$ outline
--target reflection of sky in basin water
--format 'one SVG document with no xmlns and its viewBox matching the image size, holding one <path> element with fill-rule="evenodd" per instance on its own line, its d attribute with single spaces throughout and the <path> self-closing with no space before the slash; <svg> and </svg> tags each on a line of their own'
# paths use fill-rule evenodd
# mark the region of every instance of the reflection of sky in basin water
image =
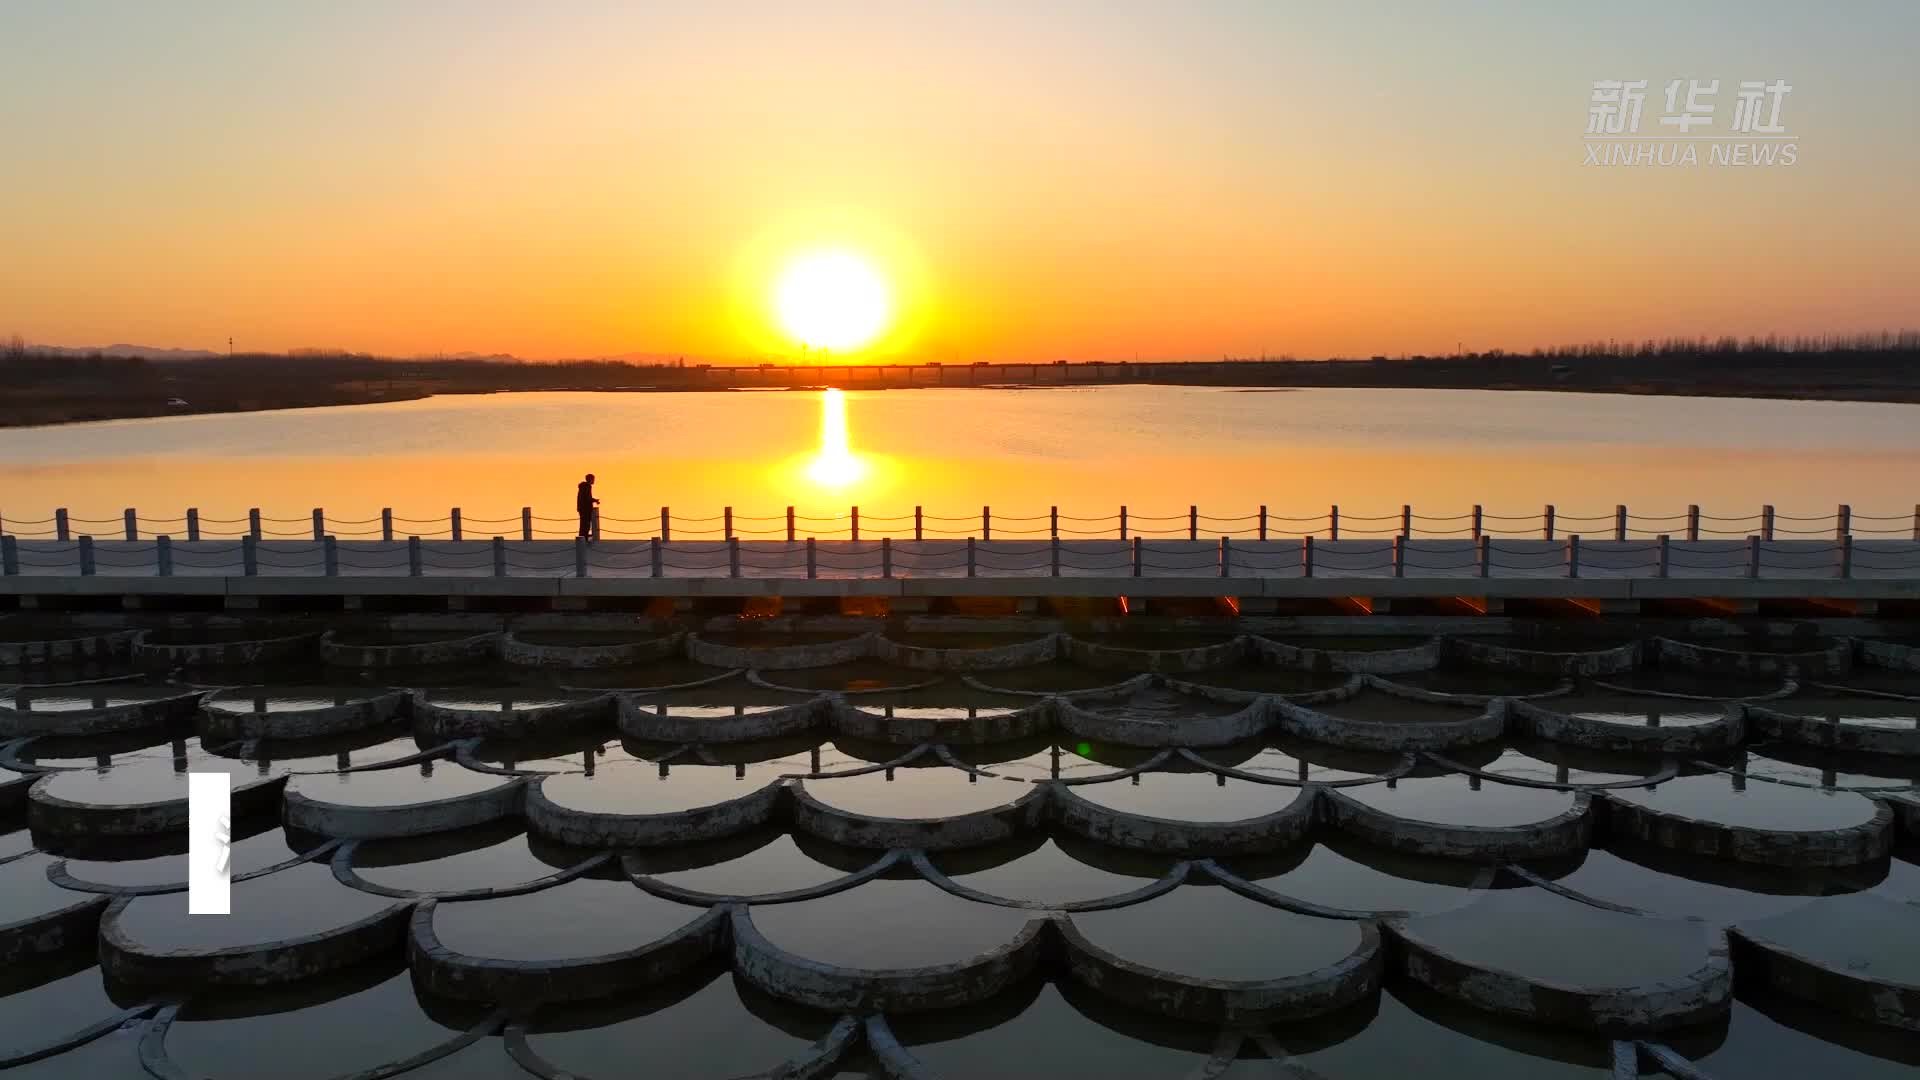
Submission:
<svg viewBox="0 0 1920 1080">
<path fill-rule="evenodd" d="M 933 863 L 957 883 L 1000 898 L 1054 904 L 1063 904 L 1109 898 L 1132 892 L 1163 876 L 1163 866 L 1143 866 L 1152 876 L 1124 874 L 1074 858 L 1049 837 L 1034 850 L 998 865 L 970 869 L 967 865 L 971 853 L 934 855 Z"/>
<path fill-rule="evenodd" d="M 1482 706 L 1425 702 L 1398 697 L 1383 692 L 1368 690 L 1344 701 L 1316 704 L 1309 708 L 1349 721 L 1377 723 L 1449 723 L 1467 720 L 1485 711 Z"/>
<path fill-rule="evenodd" d="M 125 860 L 69 859 L 67 872 L 80 881 L 115 886 L 143 886 L 185 883 L 188 875 L 186 854 L 182 853 L 146 858 Z M 276 828 L 249 837 L 233 839 L 230 850 L 230 873 L 235 876 L 266 868 L 293 858 L 299 853 L 290 844 L 290 837 Z"/>
<path fill-rule="evenodd" d="M 61 888 L 47 880 L 46 869 L 56 860 L 51 854 L 35 853 L 0 866 L 0 926 L 35 918 L 86 901 L 89 895 Z"/>
<path fill-rule="evenodd" d="M 289 780 L 288 790 L 325 803 L 370 807 L 408 805 L 483 792 L 515 782 L 513 778 L 477 772 L 443 760 L 413 765 L 348 773 L 297 775 Z"/>
<path fill-rule="evenodd" d="M 544 797 L 562 807 L 586 812 L 642 815 L 674 812 L 717 804 L 754 793 L 793 769 L 785 762 L 746 765 L 650 764 L 594 772 L 554 774 L 541 781 Z"/>
<path fill-rule="evenodd" d="M 1401 763 L 1398 755 L 1372 754 L 1315 746 L 1311 743 L 1288 741 L 1280 745 L 1264 747 L 1250 756 L 1244 756 L 1230 748 L 1197 750 L 1196 755 L 1210 762 L 1249 772 L 1293 780 L 1325 782 L 1368 778 L 1386 773 Z"/>
<path fill-rule="evenodd" d="M 113 1002 L 104 989 L 99 970 L 90 966 L 77 972 L 41 982 L 29 989 L 21 989 L 5 998 L 6 1008 L 0 1008 L 0 1047 L 17 1048 L 38 1045 L 47 1041 L 48 1034 L 76 1031 L 115 1014 L 122 1008 Z"/>
<path fill-rule="evenodd" d="M 1920 730 L 1920 702 L 1908 702 L 1860 697 L 1838 697 L 1834 698 L 1799 698 L 1767 703 L 1765 707 L 1774 711 L 1852 726 L 1902 731 Z"/>
<path fill-rule="evenodd" d="M 1071 921 L 1091 943 L 1123 958 L 1195 978 L 1250 982 L 1300 975 L 1338 963 L 1359 947 L 1362 932 L 1354 921 L 1326 919 L 1279 910 L 1239 895 L 1224 887 L 1189 883 L 1142 903 L 1106 910 L 1072 914 Z"/>
<path fill-rule="evenodd" d="M 843 877 L 848 871 L 816 861 L 788 834 L 782 834 L 748 853 L 707 866 L 653 873 L 651 877 L 679 888 L 716 895 L 759 895 L 818 886 Z"/>
<path fill-rule="evenodd" d="M 363 841 L 355 853 L 354 870 L 359 876 L 372 883 L 391 888 L 424 892 L 446 892 L 521 884 L 554 874 L 560 869 L 541 860 L 531 850 L 523 832 L 472 850 L 462 850 L 436 857 L 419 840 Z M 403 852 L 412 856 L 391 865 L 382 865 L 389 857 L 399 857 Z"/>
<path fill-rule="evenodd" d="M 1568 985 L 1607 987 L 1639 986 L 1665 979 L 1678 980 L 1699 970 L 1708 960 L 1709 930 L 1700 923 L 1642 917 L 1600 909 L 1536 888 L 1484 891 L 1468 906 L 1411 919 L 1406 925 L 1408 935 L 1470 965 L 1495 967 L 1533 979 Z"/>
<path fill-rule="evenodd" d="M 1658 767 L 1657 761 L 1650 759 L 1645 762 L 1646 772 L 1620 772 L 1576 767 L 1565 763 L 1541 759 L 1518 749 L 1506 748 L 1491 762 L 1477 766 L 1484 772 L 1530 780 L 1566 784 L 1593 784 L 1629 781 L 1653 774 Z"/>
<path fill-rule="evenodd" d="M 1745 752 L 1741 761 L 1747 774 L 1824 787 L 1908 788 L 1920 780 L 1920 759 L 1904 759 L 1882 756 L 1836 754 L 1828 755 L 1812 749 L 1783 747 L 1771 754 L 1754 751 Z"/>
<path fill-rule="evenodd" d="M 1235 779 L 1204 772 L 1168 772 L 1150 771 L 1125 778 L 1073 786 L 1072 793 L 1095 804 L 1126 813 L 1192 822 L 1226 822 L 1258 818 L 1287 808 L 1306 795 L 1300 788 Z"/>
<path fill-rule="evenodd" d="M 270 713 L 318 709 L 366 701 L 386 692 L 377 688 L 359 686 L 331 688 L 246 687 L 223 690 L 207 699 L 203 704 L 209 710 L 227 713 Z"/>
<path fill-rule="evenodd" d="M 1728 881 L 1702 881 L 1640 862 L 1597 847 L 1585 854 L 1578 868 L 1555 879 L 1558 883 L 1586 896 L 1671 917 L 1700 917 L 1721 925 L 1751 918 L 1763 917 L 1800 906 L 1826 887 L 1839 887 L 1839 883 L 1816 873 L 1798 873 L 1786 880 L 1775 874 L 1752 873 L 1743 879 L 1767 884 L 1771 889 L 1745 888 Z M 1677 863 L 1658 851 L 1649 860 L 1683 870 L 1686 863 Z"/>
<path fill-rule="evenodd" d="M 1317 843 L 1296 863 L 1282 857 L 1227 860 L 1227 869 L 1281 895 L 1334 908 L 1363 911 L 1436 911 L 1468 903 L 1480 869 L 1475 864 L 1389 852 L 1342 842 L 1337 845 Z"/>
<path fill-rule="evenodd" d="M 231 914 L 215 918 L 187 914 L 188 896 L 184 892 L 134 898 L 123 911 L 118 925 L 122 933 L 143 950 L 236 948 L 249 947 L 344 927 L 397 903 L 339 884 L 325 864 L 302 864 L 262 877 L 231 885 Z"/>
<path fill-rule="evenodd" d="M 1403 778 L 1397 781 L 1344 788 L 1340 793 L 1376 809 L 1409 820 L 1451 825 L 1492 826 L 1521 826 L 1543 822 L 1571 809 L 1576 799 L 1572 793 L 1485 781 L 1458 774 Z"/>
<path fill-rule="evenodd" d="M 958 962 L 1009 943 L 1031 917 L 1032 913 L 960 899 L 923 880 L 881 878 L 819 899 L 751 908 L 754 924 L 774 945 L 802 957 L 839 966 L 870 969 L 895 969 Z"/>
<path fill-rule="evenodd" d="M 511 897 L 444 902 L 434 911 L 434 929 L 442 944 L 458 953 L 509 960 L 569 959 L 624 951 L 657 941 L 705 915 L 706 909 L 667 901 L 648 893 L 627 881 L 583 877 L 546 889 Z"/>
<path fill-rule="evenodd" d="M 1034 787 L 1018 781 L 973 775 L 948 766 L 875 771 L 854 776 L 808 779 L 801 782 L 807 794 L 836 809 L 865 816 L 899 819 L 920 819 L 956 816 L 1002 806 L 1034 793 Z"/>
<path fill-rule="evenodd" d="M 1847 828 L 1872 821 L 1876 804 L 1857 793 L 1822 791 L 1756 780 L 1742 782 L 1736 777 L 1717 773 L 1678 777 L 1650 790 L 1632 788 L 1609 791 L 1608 796 L 1656 810 L 1729 825 L 1792 831 L 1811 831 Z"/>
<path fill-rule="evenodd" d="M 186 1075 L 201 1077 L 270 1076 L 316 1080 L 410 1056 L 451 1038 L 456 1033 L 426 1014 L 418 1002 L 410 977 L 403 971 L 358 991 L 300 1007 L 289 1006 L 255 1015 L 222 1017 L 209 1010 L 185 1008 L 168 1030 L 165 1049 Z"/>
<path fill-rule="evenodd" d="M 1156 1080 L 1193 1075 L 1207 1063 L 1211 1037 L 1198 1035 L 1192 1026 L 1178 1025 L 1148 1013 L 1103 1008 L 1072 984 L 1048 982 L 1039 988 L 1037 997 L 1016 1015 L 966 1023 L 970 1010 L 959 1010 L 952 1020 L 940 1013 L 901 1016 L 890 1023 L 897 1038 L 938 1076 L 954 1078 L 989 1077 L 1031 1079 L 1099 1076 L 1103 1080 Z"/>
<path fill-rule="evenodd" d="M 188 692 L 186 688 L 177 686 L 143 687 L 135 685 L 114 685 L 86 690 L 18 690 L 0 700 L 0 704 L 24 711 L 43 713 L 86 711 L 141 703 L 180 696 Z"/>
<path fill-rule="evenodd" d="M 1726 706 L 1714 703 L 1699 703 L 1622 695 L 1602 698 L 1574 697 L 1543 700 L 1537 704 L 1547 709 L 1594 722 L 1632 727 L 1690 727 L 1721 722 L 1726 716 Z"/>
</svg>

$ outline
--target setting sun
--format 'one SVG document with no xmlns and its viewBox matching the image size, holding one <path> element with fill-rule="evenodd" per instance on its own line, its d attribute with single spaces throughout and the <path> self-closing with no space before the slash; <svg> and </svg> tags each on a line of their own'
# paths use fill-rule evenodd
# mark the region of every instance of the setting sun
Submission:
<svg viewBox="0 0 1920 1080">
<path fill-rule="evenodd" d="M 892 299 L 886 281 L 868 260 L 848 250 L 828 250 L 802 255 L 787 263 L 774 287 L 774 309 L 780 326 L 794 341 L 808 348 L 842 351 L 856 350 L 872 342 L 885 331 L 892 315 Z"/>
</svg>

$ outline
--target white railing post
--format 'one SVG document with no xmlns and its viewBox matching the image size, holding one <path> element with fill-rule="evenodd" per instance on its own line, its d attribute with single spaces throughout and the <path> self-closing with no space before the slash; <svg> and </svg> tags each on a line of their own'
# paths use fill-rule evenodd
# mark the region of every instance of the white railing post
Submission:
<svg viewBox="0 0 1920 1080">
<path fill-rule="evenodd" d="M 1617 542 L 1627 540 L 1627 528 L 1628 516 L 1627 507 L 1623 504 L 1616 505 L 1615 516 L 1614 538 Z"/>
<path fill-rule="evenodd" d="M 1580 538 L 1578 534 L 1568 535 L 1566 542 L 1566 577 L 1576 579 L 1579 575 L 1579 560 Z"/>
<path fill-rule="evenodd" d="M 424 568 L 423 552 L 421 538 L 417 535 L 408 535 L 408 555 L 409 577 L 423 577 Z"/>
<path fill-rule="evenodd" d="M 391 508 L 383 508 L 381 512 L 381 528 L 383 541 L 390 542 L 394 540 L 393 512 Z"/>
<path fill-rule="evenodd" d="M 199 513 L 196 508 L 189 508 L 186 512 L 186 520 L 187 538 L 190 542 L 200 540 L 200 532 Z"/>
<path fill-rule="evenodd" d="M 1747 577 L 1753 579 L 1760 577 L 1761 559 L 1761 545 L 1760 538 L 1756 535 L 1748 535 L 1748 542 Z"/>
<path fill-rule="evenodd" d="M 523 542 L 529 542 L 534 539 L 533 516 L 530 507 L 523 507 L 521 511 L 521 538 Z"/>
<path fill-rule="evenodd" d="M 453 541 L 463 541 L 463 530 L 462 513 L 459 507 L 450 508 L 450 536 Z"/>
<path fill-rule="evenodd" d="M 1670 538 L 1668 534 L 1661 534 L 1658 536 L 1656 577 L 1665 578 L 1669 576 L 1670 564 Z"/>
<path fill-rule="evenodd" d="M 1851 507 L 1846 504 L 1842 504 L 1837 507 L 1835 540 L 1839 540 L 1851 535 Z"/>
<path fill-rule="evenodd" d="M 1775 540 L 1775 507 L 1771 505 L 1766 505 L 1762 507 L 1760 536 L 1763 540 L 1770 541 Z"/>
<path fill-rule="evenodd" d="M 312 538 L 316 541 L 322 540 L 325 534 L 325 521 L 323 509 L 317 508 L 312 511 Z"/>
<path fill-rule="evenodd" d="M 1486 578 L 1490 576 L 1490 538 L 1482 533 L 1476 537 L 1476 565 L 1477 577 Z"/>
<path fill-rule="evenodd" d="M 137 540 L 139 535 L 137 514 L 135 509 L 129 508 L 123 511 L 124 540 L 133 541 Z"/>
<path fill-rule="evenodd" d="M 257 552 L 258 538 L 250 534 L 242 538 L 243 576 L 258 576 Z"/>
<path fill-rule="evenodd" d="M 1700 508 L 1696 503 L 1688 506 L 1686 524 L 1686 541 L 1691 542 L 1697 542 L 1700 538 Z"/>
<path fill-rule="evenodd" d="M 1555 507 L 1551 504 L 1547 504 L 1543 511 L 1543 539 L 1549 541 L 1555 540 Z"/>
<path fill-rule="evenodd" d="M 1483 506 L 1476 503 L 1472 508 L 1471 521 L 1471 534 L 1474 539 L 1480 539 L 1483 535 Z"/>
<path fill-rule="evenodd" d="M 64 542 L 71 540 L 70 531 L 69 514 L 67 508 L 57 508 L 55 514 L 56 540 Z M 1920 535 L 1920 508 L 1916 508 L 1916 532 Z"/>
<path fill-rule="evenodd" d="M 507 576 L 507 558 L 504 536 L 494 536 L 491 545 L 494 576 L 503 578 Z"/>
<path fill-rule="evenodd" d="M 155 537 L 157 570 L 159 576 L 172 576 L 173 567 L 171 537 L 165 533 Z"/>
</svg>

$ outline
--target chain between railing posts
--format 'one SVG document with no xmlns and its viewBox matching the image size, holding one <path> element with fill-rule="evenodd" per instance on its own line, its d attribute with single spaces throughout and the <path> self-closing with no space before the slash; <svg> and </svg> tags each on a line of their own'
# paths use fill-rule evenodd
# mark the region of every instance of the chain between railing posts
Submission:
<svg viewBox="0 0 1920 1080">
<path fill-rule="evenodd" d="M 914 538 L 917 542 L 923 539 L 923 507 L 916 505 L 914 509 Z"/>
<path fill-rule="evenodd" d="M 1262 541 L 1268 540 L 1268 507 L 1263 503 L 1258 509 L 1257 538 Z"/>
<path fill-rule="evenodd" d="M 337 545 L 336 538 L 331 534 L 322 536 L 323 570 L 324 575 L 328 577 L 335 577 L 339 576 Z"/>
<path fill-rule="evenodd" d="M 1411 537 L 1412 517 L 1410 505 L 1403 504 L 1401 511 L 1399 536 Z"/>
<path fill-rule="evenodd" d="M 1657 562 L 1656 577 L 1665 578 L 1669 576 L 1670 564 L 1670 535 L 1662 533 L 1657 537 Z"/>
<path fill-rule="evenodd" d="M 664 576 L 664 540 L 659 537 L 652 537 L 649 544 L 649 563 L 650 575 L 654 578 L 660 578 Z"/>
<path fill-rule="evenodd" d="M 1700 537 L 1700 507 L 1696 504 L 1688 505 L 1686 523 L 1686 541 L 1691 542 L 1697 542 Z"/>
<path fill-rule="evenodd" d="M 1471 537 L 1477 540 L 1483 537 L 1483 506 L 1476 503 L 1472 508 L 1471 519 Z"/>
<path fill-rule="evenodd" d="M 323 508 L 315 508 L 311 513 L 312 531 L 312 538 L 316 541 L 322 540 L 325 534 L 325 520 Z"/>
<path fill-rule="evenodd" d="M 450 536 L 453 541 L 463 541 L 463 527 L 462 512 L 459 507 L 450 508 Z"/>
<path fill-rule="evenodd" d="M 173 569 L 172 548 L 170 535 L 163 534 L 155 537 L 157 572 L 159 576 L 172 576 Z"/>
<path fill-rule="evenodd" d="M 1395 535 L 1392 539 L 1392 568 L 1393 576 L 1397 578 L 1404 577 L 1405 562 L 1404 562 L 1406 535 Z"/>
<path fill-rule="evenodd" d="M 1543 510 L 1543 531 L 1542 536 L 1544 540 L 1551 541 L 1555 539 L 1555 507 L 1551 504 L 1547 504 Z"/>
<path fill-rule="evenodd" d="M 986 540 L 991 540 L 991 517 L 990 506 L 983 506 L 982 511 L 982 526 L 981 539 Z"/>
<path fill-rule="evenodd" d="M 1617 504 L 1615 511 L 1614 537 L 1615 541 L 1624 541 L 1627 537 L 1627 524 L 1628 518 L 1627 507 L 1623 504 Z"/>
<path fill-rule="evenodd" d="M 70 540 L 69 511 L 63 507 L 55 510 L 56 540 L 65 542 Z M 1920 509 L 1916 510 L 1916 521 L 1920 523 Z"/>
<path fill-rule="evenodd" d="M 133 541 L 138 540 L 138 522 L 136 510 L 130 508 L 123 511 L 124 540 Z"/>
<path fill-rule="evenodd" d="M 1057 578 L 1061 576 L 1061 543 L 1057 535 L 1050 540 L 1050 555 L 1051 561 L 1050 576 Z"/>
<path fill-rule="evenodd" d="M 728 536 L 727 540 L 728 548 L 728 566 L 730 578 L 737 578 L 741 577 L 740 549 L 738 537 Z"/>
<path fill-rule="evenodd" d="M 882 573 L 883 578 L 893 578 L 893 572 L 892 537 L 883 537 L 881 541 L 881 551 Z"/>
<path fill-rule="evenodd" d="M 1747 559 L 1746 578 L 1755 579 L 1759 577 L 1761 557 L 1761 546 L 1759 536 L 1750 534 L 1747 539 Z"/>
<path fill-rule="evenodd" d="M 1843 579 L 1851 578 L 1853 539 L 1850 533 L 1841 537 L 1840 542 L 1838 576 Z"/>
<path fill-rule="evenodd" d="M 1132 541 L 1132 560 L 1131 573 L 1133 577 L 1142 577 L 1142 539 L 1136 536 Z"/>
<path fill-rule="evenodd" d="M 1841 504 L 1837 507 L 1835 539 L 1839 540 L 1850 535 L 1851 507 L 1846 504 Z"/>
<path fill-rule="evenodd" d="M 1197 541 L 1198 525 L 1197 505 L 1190 505 L 1189 510 L 1189 541 Z"/>
<path fill-rule="evenodd" d="M 1481 578 L 1488 578 L 1490 574 L 1490 538 L 1484 534 L 1476 535 L 1476 575 Z"/>
<path fill-rule="evenodd" d="M 418 535 L 409 535 L 407 539 L 409 576 L 417 578 L 423 576 L 424 569 L 423 562 L 423 551 L 421 539 Z"/>
<path fill-rule="evenodd" d="M 975 537 L 968 536 L 966 544 L 966 564 L 965 571 L 968 578 L 976 577 L 977 570 Z"/>
<path fill-rule="evenodd" d="M 1118 522 L 1119 520 L 1119 538 L 1124 541 L 1128 539 L 1128 515 L 1126 506 L 1122 505 L 1119 509 Z"/>
<path fill-rule="evenodd" d="M 200 540 L 200 534 L 199 513 L 197 508 L 189 508 L 186 512 L 186 519 L 187 539 L 191 542 Z"/>
<path fill-rule="evenodd" d="M 1340 514 L 1338 504 L 1330 506 L 1329 521 L 1329 541 L 1335 541 L 1339 540 L 1339 530 Z"/>
<path fill-rule="evenodd" d="M 17 539 L 11 535 L 0 535 L 0 574 L 7 576 L 19 576 L 19 571 Z"/>
<path fill-rule="evenodd" d="M 393 512 L 391 508 L 383 508 L 381 512 L 381 520 L 382 540 L 388 542 L 394 541 Z"/>
<path fill-rule="evenodd" d="M 521 538 L 523 542 L 531 542 L 534 538 L 533 517 L 531 507 L 523 507 L 521 511 Z"/>
<path fill-rule="evenodd" d="M 733 521 L 733 509 L 730 505 L 723 508 L 723 537 L 727 539 L 735 539 Z"/>
<path fill-rule="evenodd" d="M 665 542 L 670 542 L 671 538 L 670 525 L 670 507 L 663 506 L 660 511 L 660 522 L 659 539 Z"/>
<path fill-rule="evenodd" d="M 493 572 L 495 577 L 507 577 L 507 555 L 504 537 L 495 535 L 492 539 Z"/>
<path fill-rule="evenodd" d="M 1763 540 L 1770 541 L 1775 540 L 1775 507 L 1771 505 L 1766 505 L 1762 507 L 1760 536 Z"/>
<path fill-rule="evenodd" d="M 258 539 L 252 535 L 242 537 L 243 576 L 257 576 L 257 551 Z"/>
<path fill-rule="evenodd" d="M 1218 556 L 1219 576 L 1224 578 L 1231 577 L 1231 554 L 1230 541 L 1228 537 L 1222 536 L 1219 540 Z"/>
<path fill-rule="evenodd" d="M 1314 576 L 1314 558 L 1315 538 L 1310 535 L 1303 538 L 1302 547 L 1301 568 L 1303 577 L 1310 578 Z"/>
<path fill-rule="evenodd" d="M 789 543 L 796 542 L 796 525 L 795 508 L 790 505 L 786 507 L 786 538 Z"/>
<path fill-rule="evenodd" d="M 587 552 L 588 542 L 586 538 L 576 536 L 574 549 L 575 561 L 575 578 L 586 578 L 588 573 Z"/>
<path fill-rule="evenodd" d="M 1579 560 L 1580 538 L 1578 534 L 1568 535 L 1566 542 L 1566 577 L 1576 579 L 1579 575 Z"/>
<path fill-rule="evenodd" d="M 806 539 L 806 575 L 809 580 L 817 577 L 816 547 L 815 538 L 809 535 Z"/>
<path fill-rule="evenodd" d="M 90 535 L 83 535 L 78 539 L 80 564 L 80 573 L 84 576 L 91 576 L 95 575 L 94 541 Z"/>
<path fill-rule="evenodd" d="M 857 505 L 850 508 L 850 539 L 856 541 L 859 539 L 859 509 Z"/>
</svg>

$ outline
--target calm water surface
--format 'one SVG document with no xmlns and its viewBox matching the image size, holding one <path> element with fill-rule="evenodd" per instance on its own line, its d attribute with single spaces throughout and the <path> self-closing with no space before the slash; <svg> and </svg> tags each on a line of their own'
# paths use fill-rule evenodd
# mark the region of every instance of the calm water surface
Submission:
<svg viewBox="0 0 1920 1080">
<path fill-rule="evenodd" d="M 1260 391 L 1186 387 L 1126 386 L 1070 389 L 869 391 L 844 394 L 846 458 L 835 456 L 821 392 L 553 393 L 444 397 L 385 405 L 105 422 L 0 432 L 8 520 L 47 517 L 55 506 L 113 522 L 127 505 L 151 517 L 176 517 L 195 505 L 208 517 L 240 518 L 250 506 L 292 520 L 323 506 L 333 520 L 369 519 L 389 505 L 403 518 L 439 518 L 461 505 L 474 532 L 511 531 L 523 506 L 563 519 L 581 472 L 596 471 L 608 518 L 654 521 L 662 504 L 689 518 L 735 506 L 741 531 L 782 529 L 785 506 L 824 516 L 859 504 L 872 534 L 915 507 L 974 521 L 989 503 L 1005 536 L 1054 504 L 1066 515 L 1108 515 L 1126 503 L 1143 529 L 1146 515 L 1246 515 L 1265 502 L 1275 515 L 1322 515 L 1336 501 L 1347 515 L 1394 514 L 1403 502 L 1436 517 L 1484 503 L 1489 514 L 1533 514 L 1550 501 L 1564 514 L 1605 515 L 1623 501 L 1638 514 L 1677 514 L 1696 501 L 1710 514 L 1745 515 L 1770 502 L 1783 514 L 1824 514 L 1845 500 L 1860 514 L 1911 514 L 1920 452 L 1920 406 L 1521 392 L 1331 389 Z"/>
</svg>

